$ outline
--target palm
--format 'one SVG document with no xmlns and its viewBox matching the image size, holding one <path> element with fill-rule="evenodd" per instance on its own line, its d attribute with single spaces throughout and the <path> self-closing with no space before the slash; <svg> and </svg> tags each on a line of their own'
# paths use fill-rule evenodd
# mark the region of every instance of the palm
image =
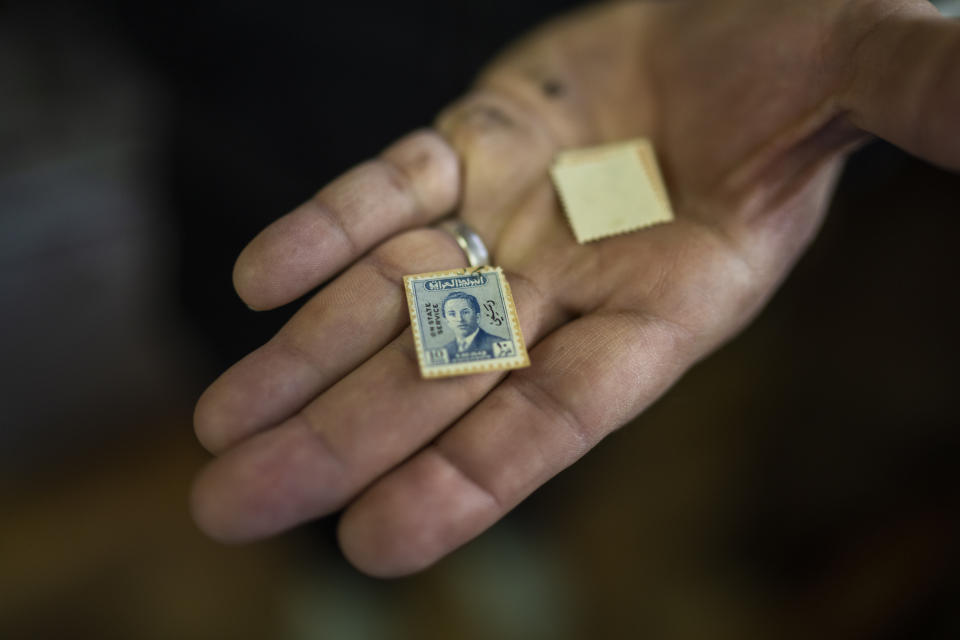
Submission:
<svg viewBox="0 0 960 640">
<path fill-rule="evenodd" d="M 238 262 L 236 278 L 240 295 L 253 306 L 270 307 L 290 301 L 353 263 L 306 304 L 275 339 L 234 367 L 210 388 L 197 407 L 197 432 L 210 449 L 222 454 L 200 478 L 194 495 L 196 517 L 211 534 L 230 539 L 256 538 L 348 505 L 340 528 L 344 550 L 360 567 L 388 575 L 419 569 L 472 537 L 611 431 L 644 409 L 692 364 L 743 325 L 765 300 L 812 236 L 823 213 L 843 150 L 862 135 L 843 116 L 844 93 L 853 81 L 846 66 L 825 64 L 859 39 L 855 26 L 878 21 L 884 2 L 841 3 L 828 0 L 804 4 L 742 0 L 738 2 L 626 4 L 598 8 L 546 27 L 489 67 L 473 93 L 441 116 L 437 126 L 461 160 L 434 133 L 417 133 L 389 149 L 382 160 L 355 169 L 255 239 Z M 420 227 L 458 205 L 459 215 L 481 233 L 510 279 L 533 366 L 514 372 L 424 382 L 417 374 L 399 276 L 464 265 L 463 255 L 443 232 Z M 650 136 L 657 146 L 677 215 L 676 222 L 582 246 L 575 243 L 545 172 L 557 149 L 637 136 Z"/>
<path fill-rule="evenodd" d="M 827 34 L 815 32 L 823 17 L 817 8 L 789 3 L 752 3 L 759 15 L 748 25 L 738 21 L 725 28 L 721 18 L 730 3 L 676 4 L 669 6 L 630 4 L 588 11 L 551 25 L 508 53 L 483 74 L 478 91 L 441 117 L 441 126 L 466 157 L 467 175 L 461 216 L 496 242 L 498 263 L 550 293 L 554 323 L 593 312 L 622 312 L 657 318 L 689 332 L 726 334 L 758 305 L 813 232 L 826 204 L 826 185 L 837 171 L 839 153 L 864 134 L 841 119 L 834 99 L 844 80 L 840 72 L 825 73 L 816 60 Z M 547 166 L 559 148 L 622 139 L 642 135 L 655 139 L 680 218 L 674 225 L 582 246 L 575 243 L 547 177 Z M 791 228 L 777 230 L 789 247 L 773 241 L 750 242 L 779 211 Z M 572 63 L 554 72 L 546 62 L 557 51 Z M 591 60 L 611 61 L 598 82 Z M 693 287 L 713 293 L 690 301 Z M 629 33 L 644 33 L 641 47 Z M 540 89 L 551 82 L 556 96 Z M 696 316 L 707 322 L 706 328 L 696 327 Z M 737 68 L 735 79 L 722 77 Z"/>
</svg>

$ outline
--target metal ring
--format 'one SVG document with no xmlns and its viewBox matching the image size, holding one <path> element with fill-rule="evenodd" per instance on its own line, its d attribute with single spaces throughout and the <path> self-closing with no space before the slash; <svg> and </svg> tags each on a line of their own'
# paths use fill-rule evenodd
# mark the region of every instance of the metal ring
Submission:
<svg viewBox="0 0 960 640">
<path fill-rule="evenodd" d="M 483 241 L 475 231 L 458 218 L 452 217 L 435 224 L 436 228 L 444 230 L 452 236 L 463 251 L 471 267 L 488 266 L 490 259 L 489 253 Z"/>
</svg>

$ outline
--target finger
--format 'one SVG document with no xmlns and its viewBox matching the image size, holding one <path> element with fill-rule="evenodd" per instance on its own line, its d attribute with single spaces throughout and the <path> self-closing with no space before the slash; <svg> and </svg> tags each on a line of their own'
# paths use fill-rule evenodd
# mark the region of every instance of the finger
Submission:
<svg viewBox="0 0 960 640">
<path fill-rule="evenodd" d="M 495 373 L 434 380 L 420 379 L 411 332 L 406 332 L 282 425 L 255 436 L 233 448 L 209 464 L 196 481 L 192 495 L 193 514 L 199 526 L 212 537 L 228 541 L 248 540 L 268 535 L 339 508 L 380 475 L 422 447 L 478 401 L 504 374 Z M 522 318 L 522 331 L 534 340 L 544 327 L 558 324 L 563 319 L 544 305 L 525 281 L 515 277 L 512 286 Z"/>
<path fill-rule="evenodd" d="M 699 350 L 692 334 L 674 324 L 628 313 L 584 317 L 550 335 L 531 352 L 532 368 L 515 372 L 433 444 L 373 485 L 348 508 L 341 521 L 339 534 L 344 553 L 360 569 L 373 575 L 392 576 L 418 571 L 480 533 L 547 480 L 580 457 L 610 431 L 647 406 L 671 384 L 694 359 Z"/>
<path fill-rule="evenodd" d="M 892 11 L 880 19 L 867 22 L 869 30 L 856 36 L 857 45 L 851 60 L 853 75 L 849 90 L 842 99 L 854 124 L 930 161 L 949 168 L 960 169 L 960 147 L 956 143 L 960 136 L 960 25 L 944 18 L 927 2 L 882 3 L 881 6 L 893 6 Z M 854 21 L 864 16 L 853 16 Z"/>
<path fill-rule="evenodd" d="M 453 209 L 459 194 L 459 170 L 456 155 L 436 132 L 425 130 L 408 135 L 384 151 L 378 158 L 359 165 L 322 189 L 309 201 L 267 227 L 243 251 L 235 264 L 234 283 L 238 294 L 250 306 L 257 309 L 268 309 L 290 302 L 319 285 L 382 240 L 402 230 L 427 223 Z"/>
<path fill-rule="evenodd" d="M 532 189 L 540 185 L 558 145 L 557 137 L 545 123 L 542 113 L 507 92 L 490 88 L 478 88 L 446 109 L 437 119 L 437 127 L 463 159 L 462 198 L 458 215 L 472 226 L 488 243 L 500 236 L 506 223 L 514 218 L 513 214 Z"/>
<path fill-rule="evenodd" d="M 461 249 L 447 233 L 434 229 L 422 229 L 404 233 L 384 243 L 309 300 L 270 341 L 231 367 L 206 390 L 197 403 L 194 420 L 197 437 L 208 450 L 216 453 L 255 433 L 279 423 L 305 406 L 310 400 L 373 355 L 400 333 L 410 323 L 402 283 L 402 275 L 466 266 L 466 260 Z"/>
</svg>

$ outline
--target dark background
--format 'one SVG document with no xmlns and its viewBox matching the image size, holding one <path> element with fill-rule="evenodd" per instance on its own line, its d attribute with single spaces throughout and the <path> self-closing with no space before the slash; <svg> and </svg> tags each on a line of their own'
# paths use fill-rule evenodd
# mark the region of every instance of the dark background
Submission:
<svg viewBox="0 0 960 640">
<path fill-rule="evenodd" d="M 185 506 L 189 480 L 207 457 L 191 437 L 191 403 L 213 376 L 277 329 L 290 310 L 252 315 L 233 295 L 229 277 L 235 255 L 255 233 L 341 171 L 431 118 L 499 47 L 565 3 L 313 3 L 62 2 L 0 2 L 0 427 L 0 638 L 622 638 L 950 638 L 960 636 L 957 540 L 960 518 L 956 465 L 960 444 L 954 385 L 958 216 L 959 180 L 879 142 L 858 153 L 849 164 L 822 235 L 763 314 L 744 334 L 695 369 L 655 407 L 613 436 L 481 538 L 418 577 L 385 582 L 363 578 L 342 562 L 331 540 L 332 519 L 262 543 L 230 549 L 205 540 L 190 524 Z"/>
</svg>

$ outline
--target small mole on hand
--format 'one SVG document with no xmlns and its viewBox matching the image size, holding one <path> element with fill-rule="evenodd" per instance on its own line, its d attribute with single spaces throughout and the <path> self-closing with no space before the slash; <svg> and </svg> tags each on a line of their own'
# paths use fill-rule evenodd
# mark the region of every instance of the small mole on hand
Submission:
<svg viewBox="0 0 960 640">
<path fill-rule="evenodd" d="M 505 126 L 513 126 L 513 121 L 500 107 L 491 106 L 483 109 L 484 115 L 492 122 Z"/>
<path fill-rule="evenodd" d="M 561 97 L 566 91 L 566 87 L 558 80 L 554 78 L 549 78 L 542 83 L 542 90 L 546 96 L 553 98 Z"/>
</svg>

